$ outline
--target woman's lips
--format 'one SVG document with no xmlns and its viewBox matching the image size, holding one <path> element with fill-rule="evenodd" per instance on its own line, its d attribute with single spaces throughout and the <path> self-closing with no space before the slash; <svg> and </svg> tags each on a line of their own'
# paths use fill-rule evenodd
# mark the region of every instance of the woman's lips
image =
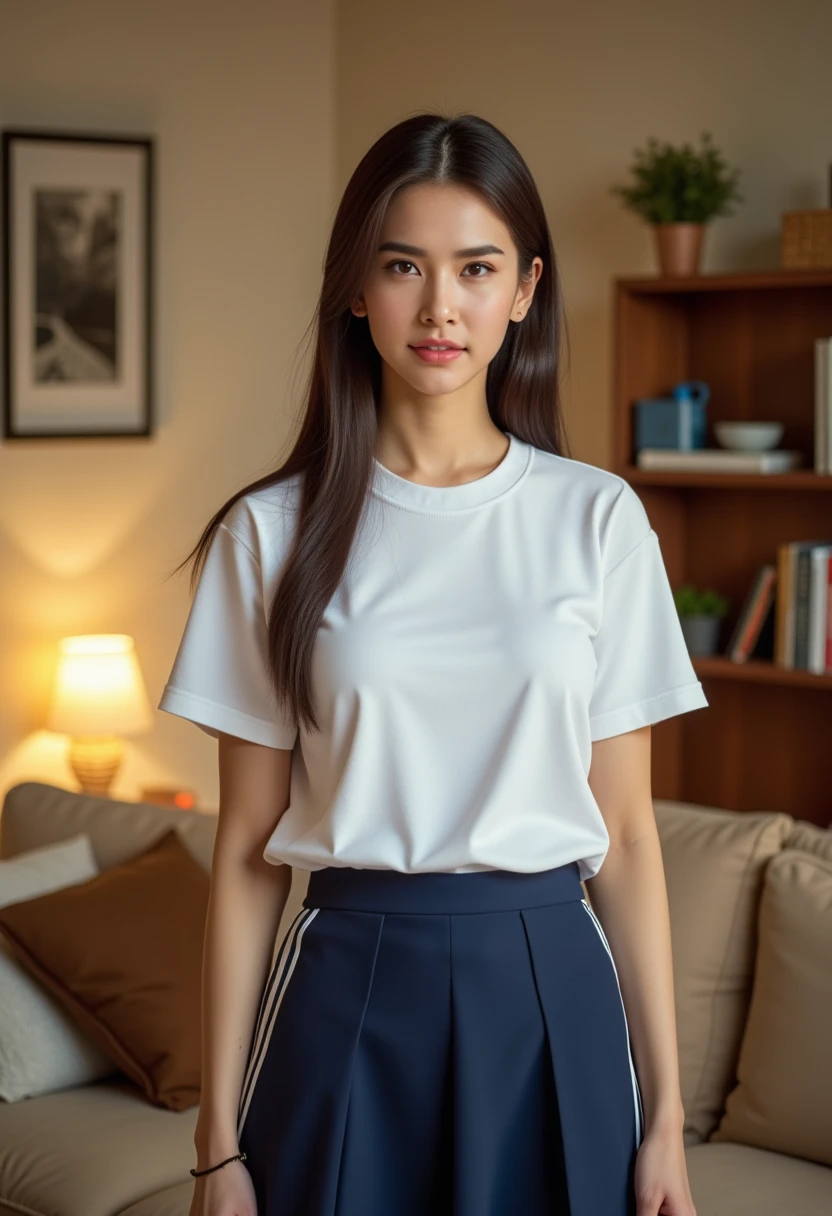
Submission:
<svg viewBox="0 0 832 1216">
<path fill-rule="evenodd" d="M 443 364 L 451 362 L 457 357 L 464 353 L 464 348 L 460 349 L 451 348 L 440 350 L 434 350 L 424 347 L 410 347 L 423 361 L 434 364 Z"/>
</svg>

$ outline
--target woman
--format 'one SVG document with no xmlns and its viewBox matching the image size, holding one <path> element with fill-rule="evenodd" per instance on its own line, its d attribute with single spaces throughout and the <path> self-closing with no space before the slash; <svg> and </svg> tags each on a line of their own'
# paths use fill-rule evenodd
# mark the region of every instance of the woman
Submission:
<svg viewBox="0 0 832 1216">
<path fill-rule="evenodd" d="M 667 901 L 650 793 L 650 724 L 708 704 L 688 657 L 655 533 L 637 495 L 623 478 L 566 456 L 559 396 L 561 301 L 556 262 L 541 200 L 527 165 L 504 134 L 480 117 L 419 114 L 387 130 L 359 162 L 340 203 L 327 252 L 306 410 L 298 440 L 283 466 L 236 494 L 210 521 L 196 549 L 205 562 L 162 706 L 219 738 L 221 801 L 204 956 L 203 1074 L 192 1216 L 654 1216 L 694 1216 L 683 1152 Z M 271 958 L 294 867 L 310 872 L 306 899 Z"/>
</svg>

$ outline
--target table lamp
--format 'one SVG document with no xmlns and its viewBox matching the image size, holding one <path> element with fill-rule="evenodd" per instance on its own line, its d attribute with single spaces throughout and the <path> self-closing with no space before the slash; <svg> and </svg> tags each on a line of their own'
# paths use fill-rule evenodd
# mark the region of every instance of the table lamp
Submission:
<svg viewBox="0 0 832 1216">
<path fill-rule="evenodd" d="M 124 749 L 120 737 L 149 732 L 153 726 L 153 716 L 131 636 L 124 634 L 92 634 L 66 637 L 60 640 L 60 656 L 50 708 L 46 724 L 47 729 L 72 735 L 68 759 L 83 791 L 105 796 L 121 762 Z"/>
</svg>

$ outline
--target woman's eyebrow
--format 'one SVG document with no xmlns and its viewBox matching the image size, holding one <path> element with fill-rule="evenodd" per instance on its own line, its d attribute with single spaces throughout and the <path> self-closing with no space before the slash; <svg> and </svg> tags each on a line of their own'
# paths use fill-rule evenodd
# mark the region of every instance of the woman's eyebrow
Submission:
<svg viewBox="0 0 832 1216">
<path fill-rule="evenodd" d="M 483 256 L 487 254 L 504 254 L 503 250 L 492 244 L 484 244 L 454 251 L 453 256 L 457 258 Z M 388 241 L 379 246 L 378 252 L 398 252 L 418 256 L 427 256 L 427 251 L 418 247 L 398 242 Z"/>
</svg>

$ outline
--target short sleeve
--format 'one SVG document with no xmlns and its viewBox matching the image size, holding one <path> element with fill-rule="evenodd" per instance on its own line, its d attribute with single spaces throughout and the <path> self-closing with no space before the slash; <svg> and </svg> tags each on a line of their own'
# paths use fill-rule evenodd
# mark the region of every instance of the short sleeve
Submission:
<svg viewBox="0 0 832 1216">
<path fill-rule="evenodd" d="M 260 563 L 254 553 L 222 522 L 212 539 L 193 598 L 183 634 L 170 675 L 157 708 L 189 720 L 214 737 L 222 732 L 274 748 L 291 749 L 298 733 L 297 724 L 278 707 L 268 668 L 267 627 Z"/>
<path fill-rule="evenodd" d="M 709 705 L 692 665 L 657 538 L 635 493 L 628 485 L 625 491 L 622 506 L 609 548 L 612 559 L 602 583 L 600 625 L 593 639 L 596 661 L 594 684 L 589 706 L 590 736 L 592 742 Z M 642 534 L 633 544 L 633 535 Z"/>
</svg>

